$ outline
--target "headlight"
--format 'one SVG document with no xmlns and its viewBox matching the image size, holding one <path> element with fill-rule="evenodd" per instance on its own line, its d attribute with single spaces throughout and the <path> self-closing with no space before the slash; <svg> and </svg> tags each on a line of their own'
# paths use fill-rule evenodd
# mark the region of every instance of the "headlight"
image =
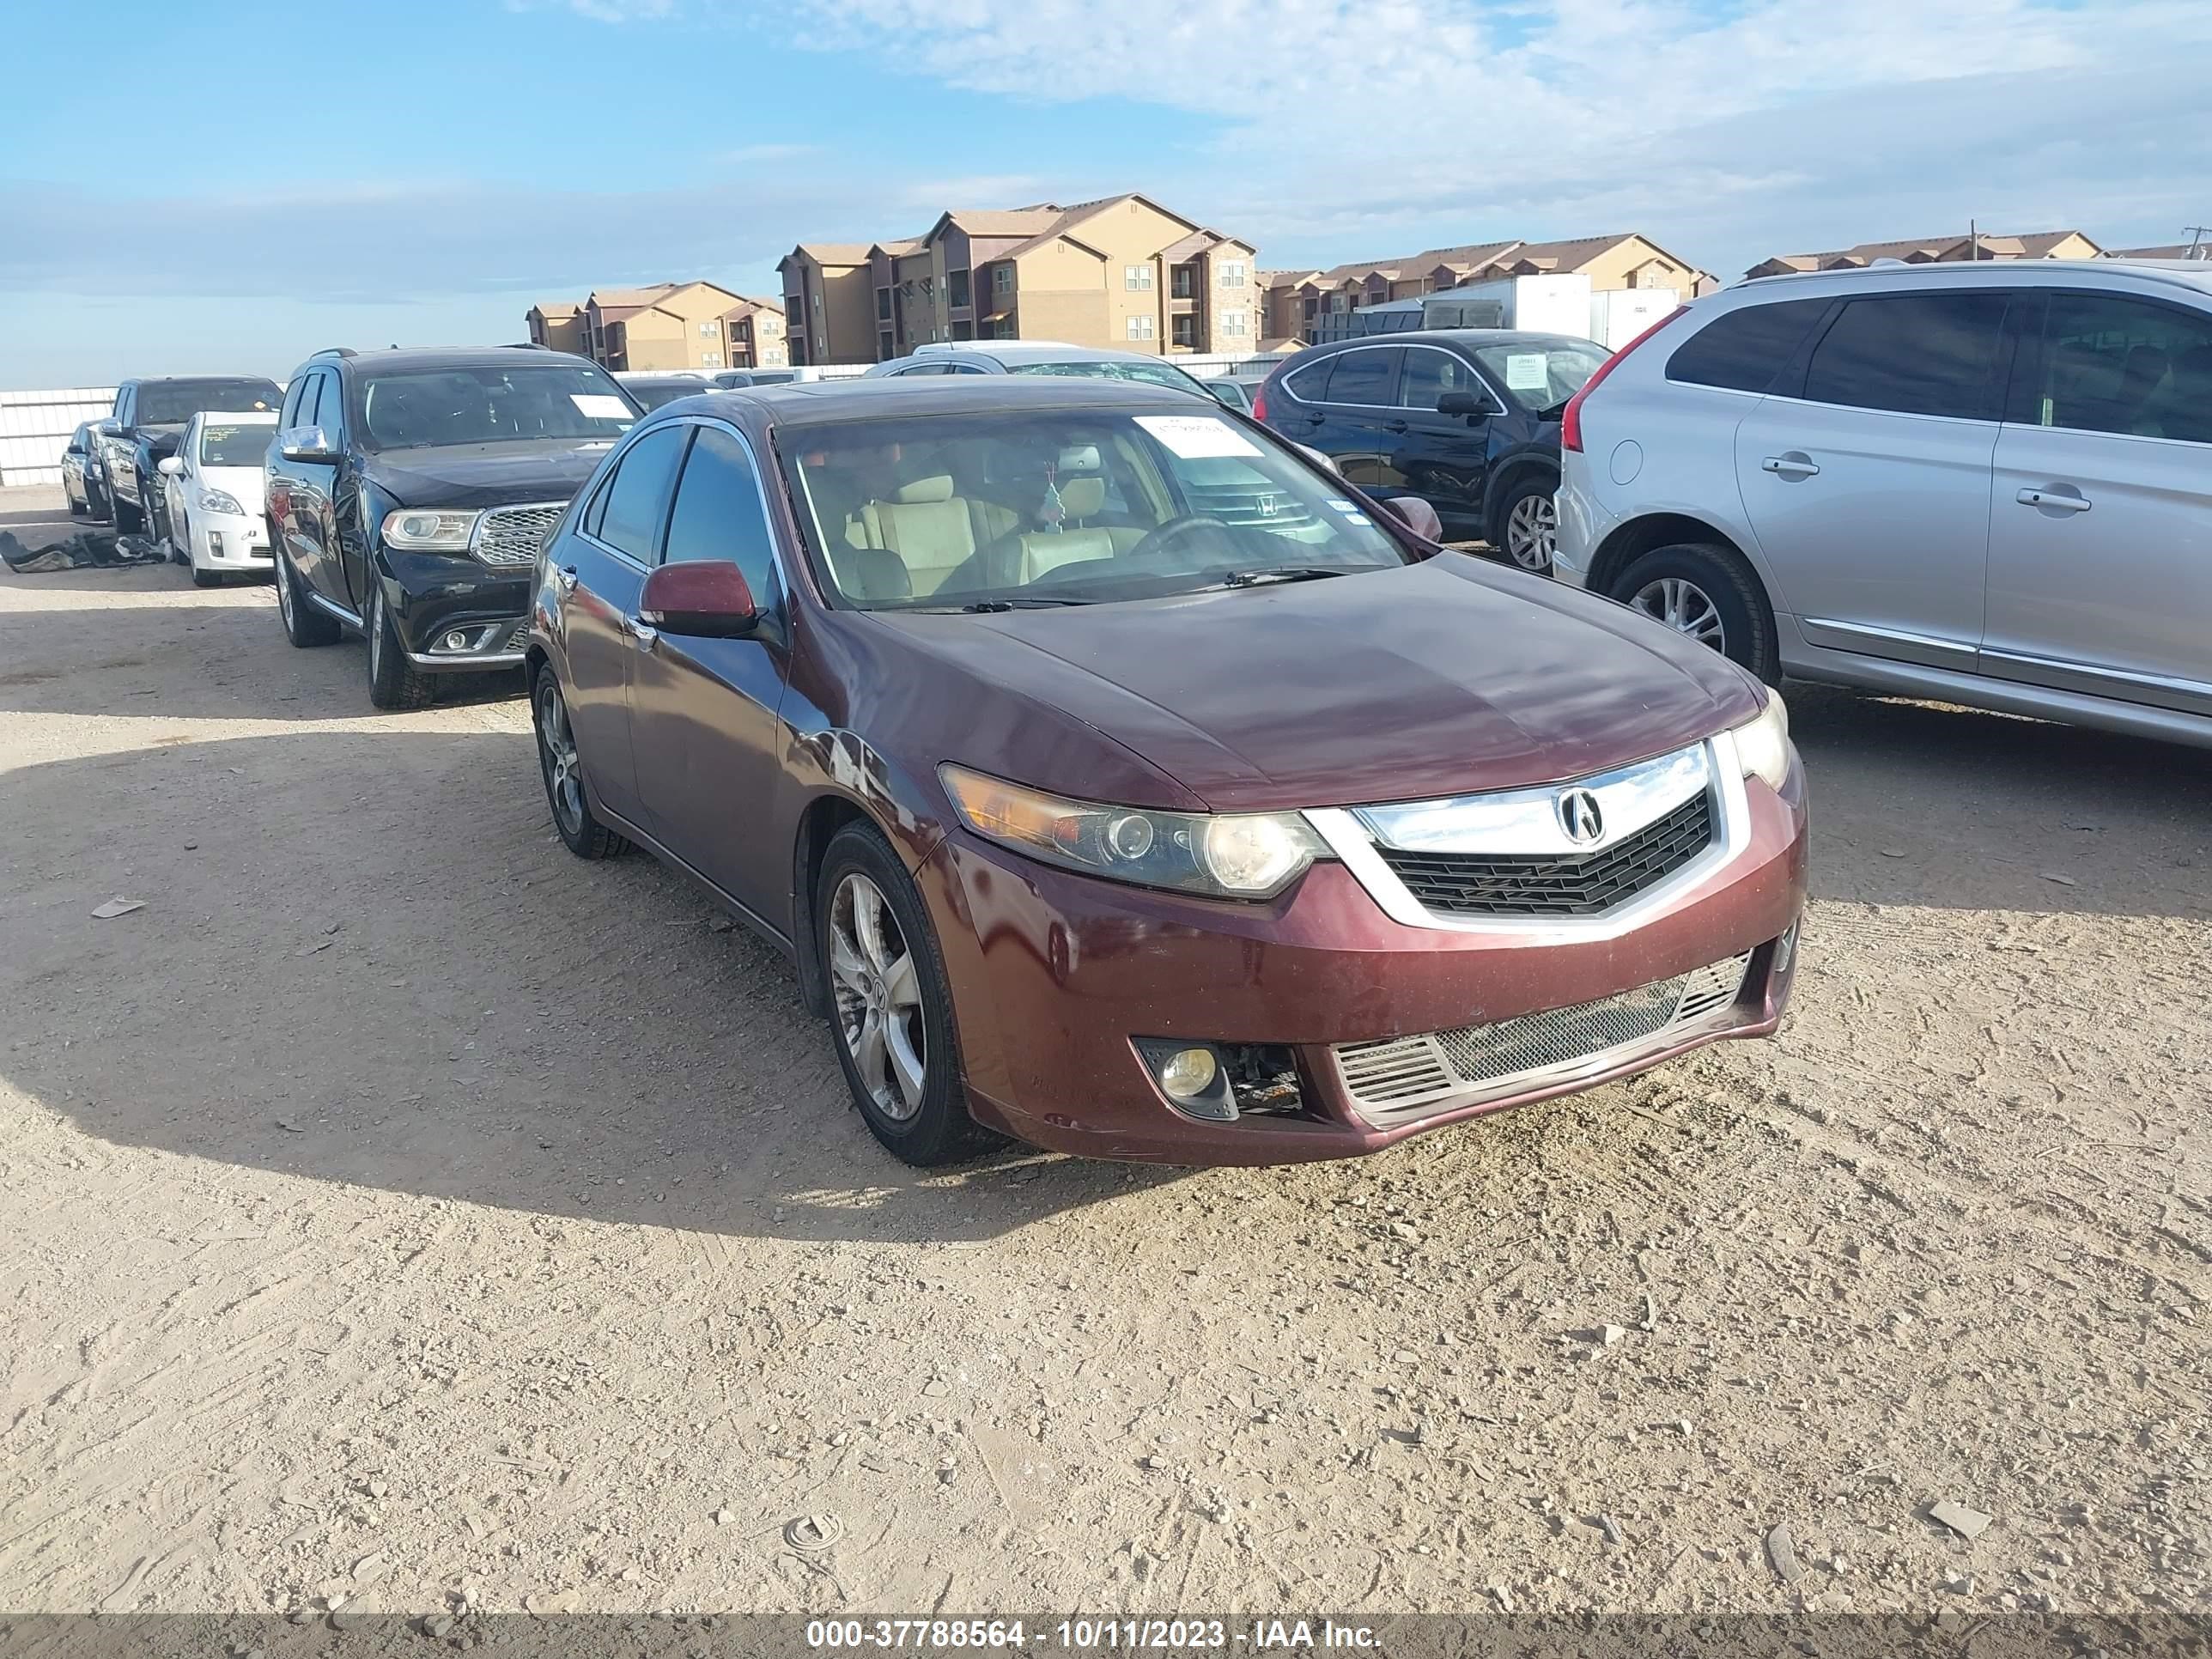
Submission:
<svg viewBox="0 0 2212 1659">
<path fill-rule="evenodd" d="M 1261 898 L 1278 893 L 1327 848 L 1298 814 L 1205 815 L 1129 808 L 1065 799 L 946 763 L 939 775 L 967 826 L 986 838 L 1048 862 L 1112 879 L 1223 897 Z"/>
<path fill-rule="evenodd" d="M 1791 756 L 1786 706 L 1778 690 L 1767 690 L 1765 708 L 1752 720 L 1735 729 L 1732 735 L 1746 776 L 1759 776 L 1778 792 L 1782 788 L 1790 766 Z"/>
<path fill-rule="evenodd" d="M 389 513 L 383 521 L 382 532 L 386 545 L 399 550 L 465 553 L 480 514 L 474 512 L 455 512 L 403 508 Z"/>
<path fill-rule="evenodd" d="M 234 495 L 219 489 L 205 488 L 200 494 L 198 503 L 200 510 L 204 514 L 243 516 L 245 509 Z"/>
</svg>

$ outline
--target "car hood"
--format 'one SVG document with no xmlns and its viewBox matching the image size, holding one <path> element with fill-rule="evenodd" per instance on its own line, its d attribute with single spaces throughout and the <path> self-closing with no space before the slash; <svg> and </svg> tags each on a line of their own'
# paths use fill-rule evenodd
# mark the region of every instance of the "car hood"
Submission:
<svg viewBox="0 0 2212 1659">
<path fill-rule="evenodd" d="M 1449 553 L 1399 570 L 1144 602 L 957 617 L 876 613 L 929 653 L 954 660 L 977 684 L 1048 705 L 1132 752 L 1214 811 L 1256 811 L 1419 799 L 1565 781 L 1671 751 L 1753 717 L 1762 704 L 1757 683 L 1711 650 L 1589 595 Z M 1079 798 L 1101 757 L 1059 740 L 1024 752 L 948 753 L 942 757 Z"/>
<path fill-rule="evenodd" d="M 368 478 L 401 506 L 480 507 L 523 501 L 568 500 L 591 475 L 611 446 L 611 441 L 568 439 L 553 441 L 524 441 L 378 452 L 368 456 L 363 470 Z"/>
</svg>

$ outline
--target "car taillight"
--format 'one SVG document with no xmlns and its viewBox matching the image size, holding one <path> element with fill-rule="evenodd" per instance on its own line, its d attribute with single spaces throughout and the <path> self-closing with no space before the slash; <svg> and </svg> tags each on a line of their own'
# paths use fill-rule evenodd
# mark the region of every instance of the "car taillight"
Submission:
<svg viewBox="0 0 2212 1659">
<path fill-rule="evenodd" d="M 1267 417 L 1266 388 L 1264 385 L 1254 395 L 1252 414 L 1255 420 L 1264 422 Z"/>
<path fill-rule="evenodd" d="M 1561 444 L 1564 450 L 1582 453 L 1583 447 L 1580 419 L 1583 403 L 1622 361 L 1671 322 L 1686 314 L 1687 308 L 1680 307 L 1654 322 L 1604 362 L 1581 388 L 1567 403 L 1561 417 Z"/>
</svg>

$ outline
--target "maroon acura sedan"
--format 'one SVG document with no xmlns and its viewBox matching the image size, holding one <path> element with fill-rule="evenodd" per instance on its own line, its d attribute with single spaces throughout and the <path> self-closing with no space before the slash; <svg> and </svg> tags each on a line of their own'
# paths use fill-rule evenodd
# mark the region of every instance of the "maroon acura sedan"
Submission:
<svg viewBox="0 0 2212 1659">
<path fill-rule="evenodd" d="M 1723 658 L 1614 604 L 1437 547 L 1423 503 L 1374 503 L 1265 429 L 1170 390 L 1074 380 L 950 377 L 796 386 L 685 398 L 639 421 L 607 456 L 541 552 L 526 657 L 544 776 L 559 835 L 586 859 L 645 846 L 793 955 L 807 1004 L 829 1020 L 857 1108 L 885 1146 L 917 1164 L 949 1160 L 1000 1133 L 1089 1157 L 1252 1164 L 1362 1153 L 1485 1111 L 1591 1086 L 1716 1040 L 1772 1032 L 1789 991 L 1805 884 L 1806 793 L 1780 700 Z"/>
</svg>

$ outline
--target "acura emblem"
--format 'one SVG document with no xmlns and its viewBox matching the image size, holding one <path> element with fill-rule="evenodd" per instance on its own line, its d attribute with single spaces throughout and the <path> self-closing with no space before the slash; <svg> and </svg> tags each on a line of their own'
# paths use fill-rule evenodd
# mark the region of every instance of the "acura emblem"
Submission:
<svg viewBox="0 0 2212 1659">
<path fill-rule="evenodd" d="M 1584 844 L 1598 841 L 1603 831 L 1601 811 L 1596 797 L 1588 789 L 1573 789 L 1563 793 L 1556 799 L 1555 806 L 1561 827 L 1570 841 Z"/>
</svg>

